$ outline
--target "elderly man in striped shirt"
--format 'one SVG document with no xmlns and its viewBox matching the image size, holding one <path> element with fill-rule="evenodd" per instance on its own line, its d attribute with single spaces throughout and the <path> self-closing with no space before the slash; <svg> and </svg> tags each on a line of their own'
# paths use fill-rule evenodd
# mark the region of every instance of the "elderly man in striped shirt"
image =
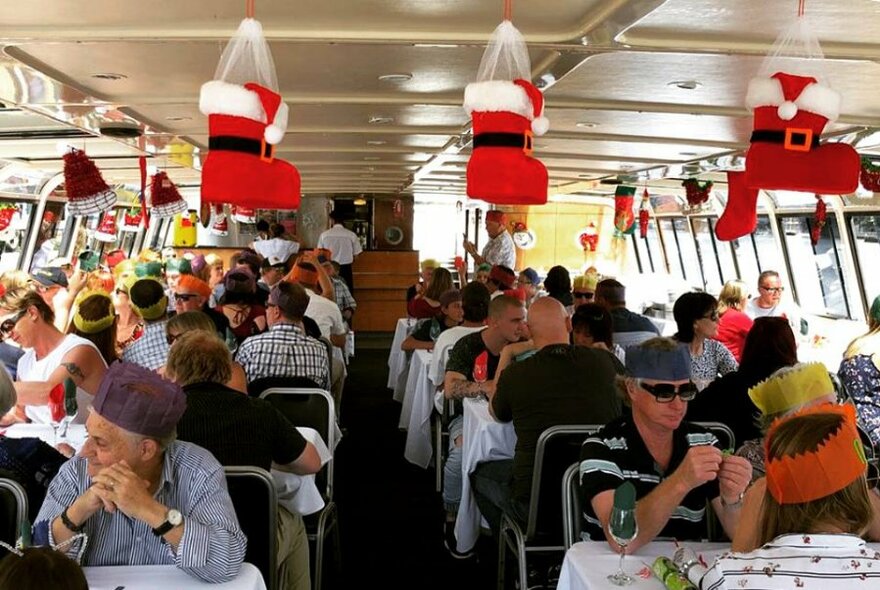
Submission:
<svg viewBox="0 0 880 590">
<path fill-rule="evenodd" d="M 190 575 L 211 583 L 229 581 L 237 575 L 245 555 L 246 539 L 239 526 L 227 489 L 223 468 L 209 452 L 191 443 L 176 441 L 176 424 L 186 408 L 186 398 L 179 386 L 138 365 L 117 362 L 108 371 L 101 384 L 86 425 L 90 435 L 79 455 L 65 464 L 51 484 L 35 523 L 34 537 L 38 543 L 57 545 L 83 532 L 89 540 L 81 564 L 89 566 L 129 565 L 175 565 Z M 81 538 L 68 545 L 66 551 L 72 557 L 80 553 Z"/>
</svg>

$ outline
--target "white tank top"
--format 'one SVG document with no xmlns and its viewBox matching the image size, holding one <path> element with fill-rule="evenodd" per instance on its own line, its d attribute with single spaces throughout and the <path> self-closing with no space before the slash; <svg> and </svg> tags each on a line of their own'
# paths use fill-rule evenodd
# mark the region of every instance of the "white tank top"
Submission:
<svg viewBox="0 0 880 590">
<path fill-rule="evenodd" d="M 96 346 L 85 338 L 69 333 L 50 353 L 40 360 L 36 360 L 36 353 L 34 349 L 28 349 L 18 362 L 18 381 L 46 381 L 49 377 L 59 366 L 64 356 L 72 349 L 78 346 L 88 346 L 100 354 Z M 92 402 L 94 396 L 77 387 L 77 398 L 78 410 L 73 422 L 78 424 L 85 423 L 88 413 L 88 408 Z M 34 423 L 51 424 L 51 414 L 48 405 L 25 405 L 25 413 Z"/>
</svg>

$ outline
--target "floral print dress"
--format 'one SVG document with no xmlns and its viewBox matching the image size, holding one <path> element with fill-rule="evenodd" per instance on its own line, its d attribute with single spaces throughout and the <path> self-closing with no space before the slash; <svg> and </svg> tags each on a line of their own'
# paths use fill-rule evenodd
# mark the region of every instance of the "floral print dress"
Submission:
<svg viewBox="0 0 880 590">
<path fill-rule="evenodd" d="M 872 356 L 866 355 L 855 355 L 843 360 L 840 366 L 838 375 L 845 390 L 852 399 L 857 409 L 859 422 L 866 431 L 875 447 L 880 446 L 880 372 L 874 362 Z"/>
</svg>

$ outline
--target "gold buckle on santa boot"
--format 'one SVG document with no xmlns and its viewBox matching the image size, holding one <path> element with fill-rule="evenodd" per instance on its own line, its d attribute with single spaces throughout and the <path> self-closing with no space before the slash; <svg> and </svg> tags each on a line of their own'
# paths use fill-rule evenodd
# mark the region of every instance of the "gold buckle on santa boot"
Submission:
<svg viewBox="0 0 880 590">
<path fill-rule="evenodd" d="M 812 129 L 804 128 L 785 128 L 784 149 L 791 151 L 802 152 L 808 152 L 812 149 L 813 137 L 814 133 Z M 792 139 L 796 139 L 804 138 L 802 142 L 794 143 Z"/>
<path fill-rule="evenodd" d="M 524 137 L 523 150 L 526 156 L 531 156 L 533 152 L 533 132 L 530 130 L 524 130 Z"/>
<path fill-rule="evenodd" d="M 267 144 L 267 143 L 264 137 L 261 141 L 260 149 L 260 153 L 259 157 L 262 162 L 268 163 L 272 163 L 274 159 L 274 148 L 271 144 Z"/>
</svg>

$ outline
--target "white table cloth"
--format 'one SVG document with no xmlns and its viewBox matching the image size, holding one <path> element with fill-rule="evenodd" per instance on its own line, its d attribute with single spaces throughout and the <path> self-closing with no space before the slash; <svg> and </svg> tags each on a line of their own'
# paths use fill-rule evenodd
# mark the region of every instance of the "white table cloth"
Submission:
<svg viewBox="0 0 880 590">
<path fill-rule="evenodd" d="M 36 424 L 32 423 L 26 424 L 15 424 L 7 428 L 2 433 L 9 438 L 39 438 L 51 446 L 55 447 L 56 441 L 56 437 L 52 426 L 48 424 Z M 65 438 L 58 442 L 64 442 L 68 444 L 78 452 L 80 451 L 87 437 L 87 432 L 84 424 L 71 424 L 68 428 L 67 433 Z"/>
<path fill-rule="evenodd" d="M 204 589 L 210 588 L 216 590 L 266 590 L 266 586 L 259 570 L 253 564 L 243 563 L 237 577 L 229 582 L 214 584 L 209 584 L 191 576 L 174 566 L 117 566 L 83 567 L 90 590 L 115 590 L 120 587 L 126 590 L 154 590 L 158 589 L 177 590 Z"/>
<path fill-rule="evenodd" d="M 606 542 L 588 542 L 575 543 L 566 554 L 560 573 L 557 590 L 590 590 L 614 588 L 605 577 L 617 571 L 619 555 L 613 552 Z M 643 546 L 634 555 L 627 555 L 624 561 L 624 570 L 635 579 L 635 583 L 625 588 L 663 590 L 664 584 L 650 572 L 650 567 L 658 556 L 672 557 L 676 549 L 675 543 L 658 541 Z M 685 542 L 681 544 L 689 547 L 702 557 L 705 563 L 710 566 L 718 554 L 729 549 L 729 545 L 717 543 L 695 543 Z"/>
<path fill-rule="evenodd" d="M 424 350 L 416 350 L 411 361 L 410 371 L 412 384 L 412 390 L 408 386 L 401 414 L 401 427 L 407 428 L 407 433 L 404 456 L 410 462 L 426 469 L 433 454 L 431 435 L 431 417 L 433 412 L 435 387 L 429 376 L 432 359 L 432 353 Z"/>
<path fill-rule="evenodd" d="M 279 504 L 283 506 L 290 511 L 302 515 L 308 515 L 317 512 L 323 508 L 325 503 L 316 483 L 315 474 L 307 475 L 299 475 L 275 469 L 271 469 L 271 474 L 274 480 Z M 322 467 L 334 457 L 317 431 L 311 428 L 303 427 L 297 427 L 298 431 L 310 442 L 315 446 L 321 460 Z"/>
<path fill-rule="evenodd" d="M 416 320 L 409 318 L 398 319 L 388 359 L 389 375 L 387 385 L 388 389 L 395 389 L 399 375 L 405 367 L 406 359 L 406 353 L 401 350 L 401 345 L 409 333 L 415 326 Z"/>
<path fill-rule="evenodd" d="M 487 401 L 483 398 L 464 399 L 462 462 L 462 495 L 455 526 L 455 533 L 458 551 L 465 553 L 473 548 L 479 536 L 480 527 L 483 520 L 471 490 L 469 476 L 480 462 L 508 459 L 513 458 L 516 444 L 516 437 L 512 423 L 501 423 L 494 420 L 489 413 Z"/>
</svg>

